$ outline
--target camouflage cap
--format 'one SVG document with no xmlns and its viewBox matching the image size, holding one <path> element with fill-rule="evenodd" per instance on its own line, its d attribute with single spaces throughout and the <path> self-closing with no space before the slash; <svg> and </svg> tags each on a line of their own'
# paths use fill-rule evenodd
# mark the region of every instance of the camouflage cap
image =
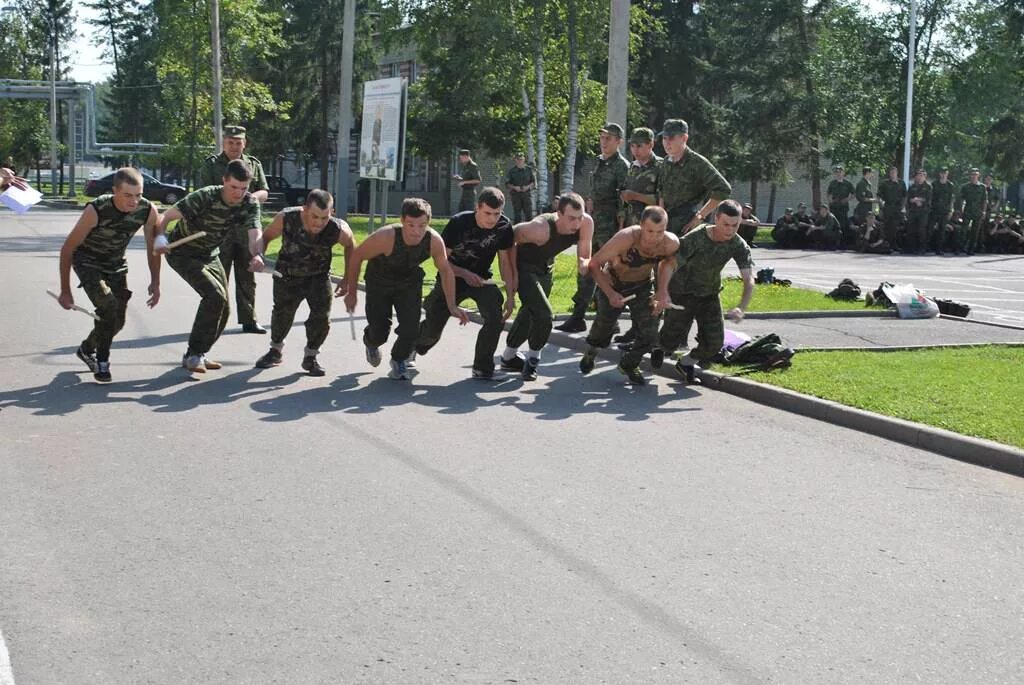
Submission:
<svg viewBox="0 0 1024 685">
<path fill-rule="evenodd" d="M 638 144 L 643 143 L 648 143 L 654 141 L 654 132 L 649 128 L 643 127 L 639 127 L 632 130 L 629 142 Z"/>
<path fill-rule="evenodd" d="M 808 205 L 804 202 L 799 202 L 797 206 L 799 208 L 806 208 L 807 206 Z"/>
<path fill-rule="evenodd" d="M 927 171 L 922 168 L 920 168 L 915 171 L 915 175 L 921 174 L 923 175 L 927 175 Z"/>
<path fill-rule="evenodd" d="M 948 166 L 944 166 L 939 169 L 939 173 L 944 173 L 942 172 L 948 173 L 950 172 L 950 168 Z"/>
<path fill-rule="evenodd" d="M 834 171 L 845 171 L 845 170 L 844 166 L 840 164 L 837 164 L 832 167 L 833 172 Z"/>
<path fill-rule="evenodd" d="M 622 128 L 619 124 L 611 122 L 607 122 L 604 127 L 600 131 L 603 133 L 607 133 L 614 136 L 618 137 L 620 139 L 624 137 L 624 132 Z"/>
<path fill-rule="evenodd" d="M 521 158 L 525 159 L 526 156 L 524 152 L 520 151 L 519 151 L 515 154 L 515 158 Z"/>
<path fill-rule="evenodd" d="M 785 209 L 785 213 L 788 214 L 793 212 L 794 211 L 792 207 L 788 207 L 786 208 Z"/>
<path fill-rule="evenodd" d="M 980 170 L 975 167 L 973 167 L 969 169 L 968 173 L 971 174 L 980 174 Z"/>
<path fill-rule="evenodd" d="M 818 207 L 819 210 L 829 210 L 830 208 L 828 204 L 826 203 L 821 203 Z"/>
<path fill-rule="evenodd" d="M 468 156 L 470 155 L 470 150 L 468 149 L 460 149 L 458 152 L 459 155 L 463 155 Z"/>
<path fill-rule="evenodd" d="M 682 119 L 667 119 L 663 124 L 662 130 L 657 134 L 660 136 L 673 136 L 687 134 L 688 132 L 688 125 L 686 121 Z"/>
<path fill-rule="evenodd" d="M 246 139 L 246 128 L 241 126 L 233 125 L 223 127 L 223 137 Z"/>
<path fill-rule="evenodd" d="M 742 208 L 745 209 L 753 210 L 754 208 L 752 204 L 748 203 L 743 203 Z"/>
</svg>

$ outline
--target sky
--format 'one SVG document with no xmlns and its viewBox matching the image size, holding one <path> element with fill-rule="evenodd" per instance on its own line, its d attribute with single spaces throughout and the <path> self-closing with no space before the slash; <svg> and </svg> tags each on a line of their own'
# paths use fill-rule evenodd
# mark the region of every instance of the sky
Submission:
<svg viewBox="0 0 1024 685">
<path fill-rule="evenodd" d="M 72 44 L 74 55 L 74 61 L 71 65 L 71 78 L 76 81 L 83 82 L 99 82 L 104 80 L 114 72 L 112 60 L 102 57 L 102 48 L 91 45 L 90 38 L 94 31 L 93 27 L 85 23 L 86 19 L 95 15 L 95 11 L 90 9 L 80 0 L 74 0 L 72 4 L 77 17 L 78 34 Z"/>
</svg>

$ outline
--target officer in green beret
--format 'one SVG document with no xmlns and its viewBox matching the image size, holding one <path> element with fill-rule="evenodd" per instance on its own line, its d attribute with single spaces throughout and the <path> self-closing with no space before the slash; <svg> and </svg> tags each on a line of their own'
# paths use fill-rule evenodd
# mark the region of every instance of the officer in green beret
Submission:
<svg viewBox="0 0 1024 685">
<path fill-rule="evenodd" d="M 536 178 L 533 168 L 526 164 L 525 153 L 519 152 L 515 157 L 514 165 L 508 170 L 505 180 L 506 187 L 508 188 L 513 210 L 513 220 L 516 225 L 532 218 L 531 192 L 536 185 Z"/>
<path fill-rule="evenodd" d="M 477 164 L 472 160 L 469 149 L 460 149 L 458 156 L 460 168 L 460 173 L 452 178 L 458 181 L 461 191 L 458 212 L 474 210 L 476 205 L 476 193 L 481 181 L 480 173 Z"/>
<path fill-rule="evenodd" d="M 698 225 L 724 200 L 731 195 L 731 186 L 708 159 L 688 147 L 688 123 L 682 119 L 669 119 L 664 122 L 660 135 L 667 155 L 659 169 L 657 185 L 659 203 L 669 214 L 669 230 L 681 236 Z"/>
<path fill-rule="evenodd" d="M 230 280 L 233 266 L 235 277 L 235 294 L 238 320 L 245 333 L 265 334 L 266 330 L 257 321 L 255 310 L 255 296 L 256 284 L 255 275 L 247 268 L 251 258 L 248 235 L 244 230 L 230 231 L 225 237 L 220 252 L 220 260 L 223 265 L 226 279 Z M 244 152 L 247 144 L 246 130 L 243 126 L 231 125 L 223 129 L 222 152 L 204 159 L 199 178 L 203 187 L 222 184 L 228 163 L 239 158 L 250 171 L 249 194 L 258 204 L 265 202 L 269 194 L 269 186 L 260 160 Z"/>
<path fill-rule="evenodd" d="M 981 237 L 980 233 L 981 223 L 987 209 L 987 201 L 988 195 L 984 186 L 980 181 L 980 172 L 976 167 L 969 170 L 969 181 L 960 188 L 958 204 L 958 210 L 963 220 L 958 235 L 958 251 L 965 252 L 968 256 L 973 255 Z"/>
</svg>

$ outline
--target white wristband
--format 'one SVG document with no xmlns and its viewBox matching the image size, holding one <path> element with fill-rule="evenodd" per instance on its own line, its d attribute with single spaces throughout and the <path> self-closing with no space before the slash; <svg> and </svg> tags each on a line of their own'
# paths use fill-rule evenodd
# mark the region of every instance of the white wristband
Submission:
<svg viewBox="0 0 1024 685">
<path fill-rule="evenodd" d="M 161 233 L 155 237 L 154 242 L 154 248 L 158 248 L 165 247 L 169 244 L 166 235 Z"/>
</svg>

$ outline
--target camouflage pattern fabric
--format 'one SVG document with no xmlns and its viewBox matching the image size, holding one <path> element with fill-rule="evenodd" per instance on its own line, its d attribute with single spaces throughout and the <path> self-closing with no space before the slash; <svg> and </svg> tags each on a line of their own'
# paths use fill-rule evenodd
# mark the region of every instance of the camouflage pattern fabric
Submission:
<svg viewBox="0 0 1024 685">
<path fill-rule="evenodd" d="M 284 210 L 282 242 L 275 269 L 286 276 L 302 277 L 329 274 L 334 248 L 340 238 L 342 229 L 340 220 L 334 217 L 330 218 L 326 226 L 316 235 L 305 230 L 302 221 L 302 207 L 293 207 Z"/>
<path fill-rule="evenodd" d="M 222 185 L 201 188 L 189 194 L 174 206 L 184 217 L 168 233 L 167 239 L 171 242 L 204 230 L 208 235 L 174 249 L 173 254 L 180 256 L 192 256 L 201 257 L 217 255 L 226 236 L 232 232 L 246 235 L 250 229 L 261 230 L 260 206 L 248 193 L 239 205 L 231 206 L 224 202 L 221 195 Z"/>
<path fill-rule="evenodd" d="M 200 295 L 201 299 L 189 338 L 188 353 L 194 355 L 206 354 L 221 335 L 229 317 L 230 309 L 227 293 L 227 282 L 223 267 L 217 255 L 195 256 L 180 254 L 175 251 L 167 255 L 167 263 Z"/>
<path fill-rule="evenodd" d="M 203 186 L 221 185 L 228 165 L 230 161 L 225 152 L 205 158 L 201 169 L 200 180 Z M 261 162 L 257 158 L 243 153 L 240 158 L 249 170 L 252 176 L 249 186 L 249 192 L 255 192 L 261 190 L 270 190 Z"/>
<path fill-rule="evenodd" d="M 127 302 L 133 294 L 126 286 L 126 270 L 117 269 L 106 271 L 82 264 L 75 264 L 74 269 L 81 283 L 81 287 L 95 307 L 95 312 L 100 320 L 94 322 L 92 330 L 83 342 L 83 347 L 87 350 L 94 350 L 98 361 L 107 361 L 114 336 L 122 329 L 125 322 Z"/>
<path fill-rule="evenodd" d="M 151 203 L 144 198 L 140 199 L 139 206 L 133 212 L 123 213 L 115 206 L 112 193 L 98 197 L 88 204 L 96 211 L 98 219 L 97 224 L 76 249 L 72 260 L 74 265 L 86 267 L 105 272 L 127 272 L 125 254 L 128 244 L 137 231 L 144 226 L 149 217 L 152 207 Z"/>
</svg>

